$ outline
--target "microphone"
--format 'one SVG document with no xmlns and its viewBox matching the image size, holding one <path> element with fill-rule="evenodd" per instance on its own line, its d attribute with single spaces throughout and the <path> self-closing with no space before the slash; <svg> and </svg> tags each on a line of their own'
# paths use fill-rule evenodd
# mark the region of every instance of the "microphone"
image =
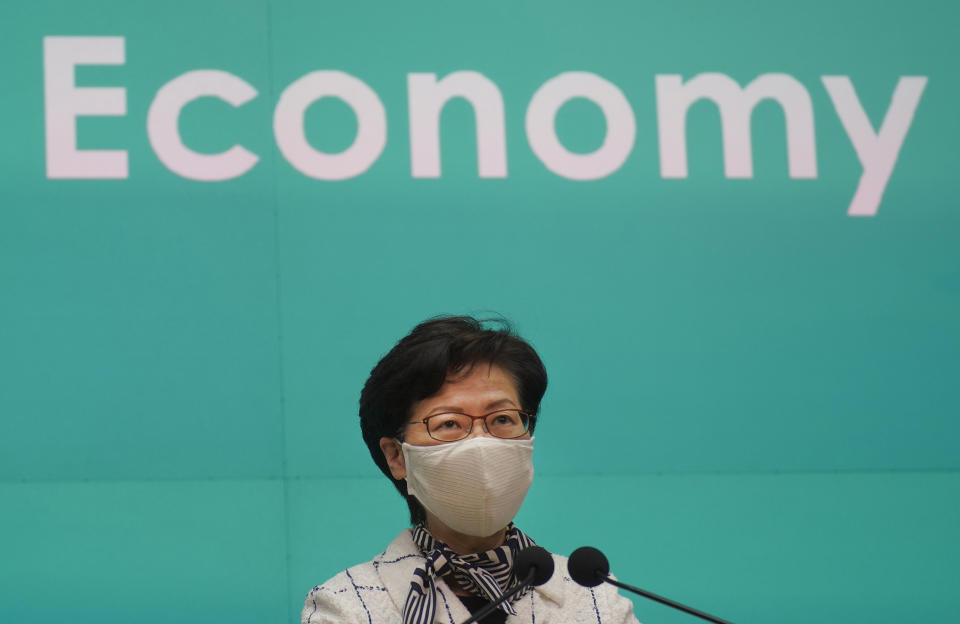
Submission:
<svg viewBox="0 0 960 624">
<path fill-rule="evenodd" d="M 606 582 L 684 612 L 717 624 L 733 624 L 730 622 L 710 615 L 666 598 L 620 582 L 609 577 L 609 562 L 603 553 L 595 548 L 585 546 L 577 549 L 571 554 L 568 560 L 568 572 L 572 580 L 585 587 L 594 587 L 602 583 Z"/>
<path fill-rule="evenodd" d="M 518 553 L 514 563 L 514 576 L 522 581 L 505 593 L 497 600 L 485 606 L 461 624 L 472 624 L 484 618 L 492 612 L 499 606 L 527 587 L 545 584 L 552 577 L 554 570 L 554 561 L 549 552 L 540 546 L 531 546 Z"/>
<path fill-rule="evenodd" d="M 523 585 L 534 586 L 544 585 L 552 576 L 554 571 L 554 560 L 548 551 L 538 546 L 531 546 L 518 553 L 514 566 L 514 573 L 516 577 L 523 578 Z"/>
</svg>

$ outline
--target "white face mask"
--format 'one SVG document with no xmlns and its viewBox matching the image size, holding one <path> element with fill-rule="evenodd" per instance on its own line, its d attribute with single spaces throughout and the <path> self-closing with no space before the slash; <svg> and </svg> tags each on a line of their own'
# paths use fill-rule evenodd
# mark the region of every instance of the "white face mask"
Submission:
<svg viewBox="0 0 960 624">
<path fill-rule="evenodd" d="M 408 493 L 416 497 L 425 508 L 449 527 L 463 534 L 481 537 L 492 535 L 509 524 L 519 510 L 531 484 L 533 475 L 532 453 L 533 439 L 504 439 L 489 437 L 475 437 L 457 442 L 427 446 L 418 446 L 402 443 Z"/>
</svg>

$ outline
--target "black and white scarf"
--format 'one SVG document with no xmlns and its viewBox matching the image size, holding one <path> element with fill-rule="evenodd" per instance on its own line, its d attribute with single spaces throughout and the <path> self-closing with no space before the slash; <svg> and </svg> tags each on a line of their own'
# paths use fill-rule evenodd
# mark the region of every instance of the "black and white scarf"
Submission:
<svg viewBox="0 0 960 624">
<path fill-rule="evenodd" d="M 432 624 L 437 613 L 436 580 L 452 573 L 463 588 L 492 602 L 500 598 L 516 581 L 512 573 L 514 557 L 522 550 L 535 544 L 532 540 L 511 523 L 507 528 L 505 540 L 501 546 L 481 553 L 461 555 L 454 552 L 445 544 L 435 539 L 421 524 L 413 530 L 413 540 L 426 558 L 425 564 L 415 570 L 410 589 L 402 613 L 403 624 Z M 509 615 L 516 615 L 515 609 L 507 601 L 499 607 Z"/>
</svg>

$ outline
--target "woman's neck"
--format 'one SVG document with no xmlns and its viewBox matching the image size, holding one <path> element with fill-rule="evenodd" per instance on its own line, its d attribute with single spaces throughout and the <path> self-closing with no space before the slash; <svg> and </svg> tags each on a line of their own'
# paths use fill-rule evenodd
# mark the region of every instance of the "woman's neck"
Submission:
<svg viewBox="0 0 960 624">
<path fill-rule="evenodd" d="M 487 551 L 502 545 L 505 541 L 506 527 L 487 537 L 478 537 L 457 532 L 449 527 L 429 512 L 427 512 L 426 527 L 435 539 L 445 543 L 450 549 L 459 554 L 472 554 Z"/>
</svg>

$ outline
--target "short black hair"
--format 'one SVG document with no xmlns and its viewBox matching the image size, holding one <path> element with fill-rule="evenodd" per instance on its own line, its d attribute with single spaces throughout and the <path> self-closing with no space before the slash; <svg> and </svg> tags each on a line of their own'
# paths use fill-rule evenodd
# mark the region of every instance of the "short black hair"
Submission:
<svg viewBox="0 0 960 624">
<path fill-rule="evenodd" d="M 379 444 L 381 438 L 397 436 L 409 418 L 413 404 L 436 394 L 450 376 L 468 372 L 476 364 L 498 365 L 511 376 L 516 386 L 522 409 L 531 416 L 530 433 L 534 430 L 541 400 L 547 387 L 547 373 L 539 356 L 529 344 L 514 333 L 509 322 L 503 318 L 479 320 L 469 316 L 440 316 L 420 323 L 385 355 L 372 370 L 360 395 L 359 414 L 363 438 L 375 463 L 407 500 L 412 525 L 425 521 L 425 512 L 419 502 L 407 493 L 406 481 L 394 479 Z"/>
</svg>

